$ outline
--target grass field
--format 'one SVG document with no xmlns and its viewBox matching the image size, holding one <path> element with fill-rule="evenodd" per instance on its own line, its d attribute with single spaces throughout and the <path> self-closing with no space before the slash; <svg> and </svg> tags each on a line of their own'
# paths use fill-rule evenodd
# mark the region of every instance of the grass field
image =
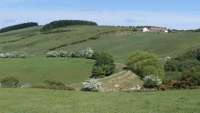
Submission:
<svg viewBox="0 0 200 113">
<path fill-rule="evenodd" d="M 42 83 L 46 80 L 51 80 L 60 81 L 67 84 L 72 83 L 78 83 L 82 82 L 87 79 L 88 79 L 91 74 L 91 70 L 93 63 L 93 61 L 81 59 L 77 59 L 61 58 L 54 59 L 48 58 L 30 58 L 26 59 L 0 59 L 0 79 L 3 78 L 10 76 L 18 78 L 18 79 L 24 83 L 28 83 L 33 85 L 37 85 Z"/>
<path fill-rule="evenodd" d="M 159 92 L 137 93 L 93 93 L 77 92 L 57 91 L 51 90 L 29 89 L 0 89 L 0 112 L 3 113 L 199 113 L 200 109 L 200 90 L 185 90 L 175 91 Z"/>
<path fill-rule="evenodd" d="M 114 56 L 115 63 L 123 65 L 131 53 L 137 50 L 142 50 L 155 53 L 161 57 L 170 56 L 174 56 L 181 54 L 190 49 L 200 46 L 200 33 L 189 32 L 163 33 L 144 33 L 131 31 L 131 29 L 115 27 L 95 26 L 71 26 L 69 27 L 56 29 L 47 33 L 40 33 L 40 27 L 35 27 L 13 31 L 5 33 L 0 33 L 0 52 L 21 51 L 25 52 L 29 54 L 28 58 L 24 59 L 0 59 L 0 79 L 11 76 L 19 79 L 22 83 L 34 85 L 39 85 L 43 84 L 45 80 L 58 81 L 74 86 L 78 86 L 90 76 L 94 61 L 84 59 L 62 58 L 46 58 L 45 53 L 50 50 L 65 50 L 70 51 L 91 47 L 98 51 L 105 51 Z M 200 113 L 200 90 L 180 90 L 174 91 L 137 93 L 135 92 L 130 93 L 126 92 L 91 93 L 78 91 L 74 92 L 36 89 L 4 89 L 0 88 L 0 113 Z M 134 74 L 135 73 L 118 70 L 120 72 L 110 77 L 100 80 L 105 84 L 108 89 L 113 88 L 114 84 L 118 84 L 124 88 L 130 88 L 134 85 L 143 84 L 143 81 Z"/>
</svg>

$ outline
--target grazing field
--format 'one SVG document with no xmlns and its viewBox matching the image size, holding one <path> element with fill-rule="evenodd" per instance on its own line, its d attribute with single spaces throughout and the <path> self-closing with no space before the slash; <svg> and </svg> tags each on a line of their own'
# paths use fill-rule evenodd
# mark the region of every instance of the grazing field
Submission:
<svg viewBox="0 0 200 113">
<path fill-rule="evenodd" d="M 162 57 L 179 55 L 189 50 L 200 46 L 200 33 L 190 32 L 160 33 L 144 33 L 131 30 L 133 29 L 117 27 L 95 26 L 70 26 L 68 27 L 55 29 L 47 32 L 40 32 L 41 26 L 24 29 L 17 30 L 0 34 L 0 52 L 11 52 L 15 51 L 28 53 L 28 57 L 24 59 L 0 59 L 0 79 L 7 77 L 15 77 L 24 84 L 30 84 L 34 86 L 43 85 L 45 80 L 61 82 L 71 85 L 76 88 L 80 88 L 80 84 L 84 81 L 88 79 L 91 74 L 92 68 L 94 61 L 92 60 L 72 58 L 46 58 L 45 56 L 46 52 L 53 50 L 60 50 L 73 51 L 90 47 L 95 50 L 108 52 L 112 55 L 119 69 L 110 77 L 99 79 L 105 86 L 105 90 L 111 91 L 109 90 L 121 91 L 121 89 L 129 89 L 134 86 L 143 85 L 143 81 L 138 76 L 131 72 L 122 70 L 129 54 L 138 50 L 142 50 L 154 53 Z M 73 92 L 66 91 L 48 90 L 29 88 L 31 89 L 6 89 L 0 88 L 0 113 L 199 113 L 200 109 L 200 90 L 176 90 L 161 92 L 137 92 L 110 92 L 104 93 L 100 92 L 88 93 L 90 92 L 72 91 Z"/>
<path fill-rule="evenodd" d="M 87 79 L 91 74 L 91 69 L 94 61 L 81 59 L 59 58 L 55 59 L 47 58 L 28 58 L 26 59 L 0 59 L 0 79 L 11 76 L 15 77 L 24 83 L 28 83 L 33 85 L 37 85 L 42 83 L 46 80 L 53 80 L 62 82 L 66 84 L 71 83 L 78 83 L 82 82 Z"/>
<path fill-rule="evenodd" d="M 86 47 L 91 47 L 96 50 L 101 51 L 106 51 L 112 54 L 117 61 L 123 63 L 130 54 L 131 53 L 137 50 L 143 50 L 155 53 L 162 57 L 169 56 L 175 56 L 181 54 L 190 49 L 200 46 L 200 33 L 196 32 L 187 32 L 165 33 L 149 33 L 135 32 L 130 29 L 117 27 L 93 26 L 70 26 L 63 28 L 59 28 L 49 32 L 44 33 L 40 32 L 40 27 L 35 27 L 26 29 L 18 30 L 0 34 L 0 51 L 24 51 L 32 55 L 37 55 L 44 56 L 45 53 L 50 50 L 64 50 L 71 51 L 79 49 L 82 49 Z"/>
<path fill-rule="evenodd" d="M 200 109 L 200 90 L 185 90 L 173 91 L 159 92 L 137 93 L 125 93 L 121 92 L 117 93 L 95 93 L 75 92 L 59 91 L 51 90 L 29 89 L 0 89 L 0 109 L 1 113 L 199 113 Z"/>
</svg>

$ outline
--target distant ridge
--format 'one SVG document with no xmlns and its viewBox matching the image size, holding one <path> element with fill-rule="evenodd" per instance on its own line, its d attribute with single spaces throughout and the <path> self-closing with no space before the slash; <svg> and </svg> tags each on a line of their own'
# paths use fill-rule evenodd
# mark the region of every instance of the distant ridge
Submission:
<svg viewBox="0 0 200 113">
<path fill-rule="evenodd" d="M 28 23 L 24 23 L 10 26 L 0 29 L 0 33 L 6 32 L 10 31 L 15 30 L 26 28 L 36 26 L 38 26 L 38 23 L 34 22 L 26 22 Z"/>
</svg>

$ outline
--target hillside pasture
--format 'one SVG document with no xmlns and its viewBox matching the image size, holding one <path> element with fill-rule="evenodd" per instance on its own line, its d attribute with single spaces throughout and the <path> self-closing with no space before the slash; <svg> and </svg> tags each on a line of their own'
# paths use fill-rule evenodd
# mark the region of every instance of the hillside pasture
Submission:
<svg viewBox="0 0 200 113">
<path fill-rule="evenodd" d="M 45 80 L 56 81 L 66 83 L 64 84 L 80 83 L 87 79 L 88 79 L 91 74 L 92 64 L 93 66 L 93 61 L 89 60 L 82 59 L 56 58 L 58 59 L 46 58 L 31 58 L 27 59 L 0 59 L 0 79 L 2 79 L 6 77 L 14 77 L 21 81 L 23 83 L 27 83 L 33 85 L 38 85 L 43 84 Z"/>
</svg>

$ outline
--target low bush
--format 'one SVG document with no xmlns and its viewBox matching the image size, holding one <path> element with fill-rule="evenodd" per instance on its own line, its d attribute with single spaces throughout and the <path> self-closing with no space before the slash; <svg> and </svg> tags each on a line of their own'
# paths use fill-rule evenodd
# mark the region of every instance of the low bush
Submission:
<svg viewBox="0 0 200 113">
<path fill-rule="evenodd" d="M 89 79 L 91 80 L 87 80 L 87 81 L 82 83 L 82 86 L 81 90 L 84 91 L 92 91 L 96 92 L 100 90 L 101 88 L 102 83 L 100 82 L 96 79 Z"/>
<path fill-rule="evenodd" d="M 67 86 L 63 83 L 62 82 L 52 81 L 47 80 L 43 82 L 47 85 L 43 86 L 43 88 L 51 89 L 60 90 L 76 90 L 74 88 Z M 41 86 L 41 88 L 42 88 L 42 87 Z"/>
<path fill-rule="evenodd" d="M 23 52 L 8 52 L 4 53 L 0 53 L 0 58 L 26 58 L 28 56 Z"/>
<path fill-rule="evenodd" d="M 75 56 L 80 57 L 89 58 L 87 59 L 92 59 L 94 54 L 94 50 L 88 47 L 88 48 L 83 49 L 78 51 L 77 52 Z"/>
<path fill-rule="evenodd" d="M 149 76 L 145 76 L 144 81 L 144 87 L 147 88 L 157 88 L 162 84 L 162 80 L 158 77 L 157 77 L 154 75 L 147 75 Z"/>
<path fill-rule="evenodd" d="M 192 88 L 196 86 L 200 86 L 200 49 L 194 49 L 190 51 L 189 51 L 182 55 L 172 59 L 172 60 L 166 62 L 165 66 L 165 70 L 167 74 L 166 73 L 167 81 L 167 85 L 171 85 L 168 87 L 175 88 Z M 171 84 L 172 80 L 174 84 L 172 86 Z"/>
<path fill-rule="evenodd" d="M 88 47 L 88 48 L 83 49 L 76 51 L 69 52 L 61 50 L 59 51 L 51 51 L 46 53 L 46 57 L 72 57 L 75 58 L 73 57 L 78 58 L 82 58 L 93 59 L 93 55 L 95 54 L 95 51 L 92 49 Z"/>
<path fill-rule="evenodd" d="M 46 57 L 59 57 L 60 55 L 60 53 L 56 51 L 51 51 L 46 53 Z"/>
<path fill-rule="evenodd" d="M 7 77 L 3 79 L 1 79 L 0 84 L 1 82 L 1 87 L 4 88 L 16 88 L 20 86 L 20 82 L 17 78 L 11 77 Z"/>
<path fill-rule="evenodd" d="M 142 78 L 145 78 L 146 75 L 153 75 L 157 76 L 162 79 L 166 78 L 165 77 L 164 66 L 162 62 L 161 62 L 159 57 L 151 53 L 144 52 L 138 51 L 140 52 L 136 52 L 129 57 L 127 64 L 127 69 L 130 69 L 131 70 Z"/>
<path fill-rule="evenodd" d="M 114 61 L 112 56 L 106 53 L 97 53 L 94 58 L 96 61 L 93 67 L 92 72 L 92 76 L 90 77 L 95 78 L 101 78 L 107 76 L 111 76 L 109 75 L 113 74 L 114 70 L 115 70 L 115 66 Z"/>
</svg>

